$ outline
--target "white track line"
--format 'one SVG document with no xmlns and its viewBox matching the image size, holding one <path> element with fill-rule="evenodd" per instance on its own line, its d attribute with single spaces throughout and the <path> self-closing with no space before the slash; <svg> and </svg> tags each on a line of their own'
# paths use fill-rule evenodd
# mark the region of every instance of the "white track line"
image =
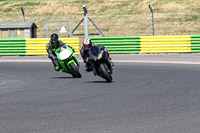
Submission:
<svg viewBox="0 0 200 133">
<path fill-rule="evenodd" d="M 178 64 L 200 64 L 200 60 L 199 62 L 197 61 L 162 61 L 148 60 L 113 60 L 113 62 L 123 62 L 138 63 L 163 63 Z"/>
</svg>

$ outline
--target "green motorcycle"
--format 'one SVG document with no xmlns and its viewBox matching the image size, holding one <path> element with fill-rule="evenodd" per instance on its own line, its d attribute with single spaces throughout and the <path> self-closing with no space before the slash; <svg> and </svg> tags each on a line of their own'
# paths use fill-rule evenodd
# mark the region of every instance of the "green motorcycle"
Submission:
<svg viewBox="0 0 200 133">
<path fill-rule="evenodd" d="M 71 75 L 75 78 L 81 78 L 81 75 L 79 71 L 79 62 L 75 54 L 71 48 L 66 45 L 62 45 L 64 46 L 60 46 L 55 52 L 58 59 L 58 61 L 62 69 L 62 71 L 68 73 L 73 74 Z"/>
</svg>

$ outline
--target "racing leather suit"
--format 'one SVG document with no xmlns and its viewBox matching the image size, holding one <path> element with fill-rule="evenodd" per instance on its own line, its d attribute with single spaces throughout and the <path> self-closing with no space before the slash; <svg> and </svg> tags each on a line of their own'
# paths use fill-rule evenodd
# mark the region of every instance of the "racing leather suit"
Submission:
<svg viewBox="0 0 200 133">
<path fill-rule="evenodd" d="M 97 52 L 98 49 L 106 51 L 108 54 L 109 57 L 109 52 L 108 51 L 104 46 L 100 46 L 93 44 L 92 45 L 89 49 L 90 50 L 88 50 L 83 47 L 81 48 L 80 53 L 82 57 L 84 63 L 86 63 L 85 66 L 85 71 L 88 72 L 93 70 L 89 67 L 92 65 L 88 62 L 88 57 L 91 56 L 89 55 L 94 53 Z M 110 56 L 109 58 L 111 59 Z"/>
<path fill-rule="evenodd" d="M 60 66 L 55 52 L 60 46 L 66 45 L 65 43 L 60 40 L 58 40 L 56 45 L 54 46 L 53 47 L 51 40 L 46 46 L 47 51 L 48 55 L 49 56 L 47 57 L 51 59 L 53 64 L 56 71 L 59 71 L 60 70 Z M 72 48 L 73 52 L 75 50 L 71 47 L 67 45 L 69 47 Z"/>
</svg>

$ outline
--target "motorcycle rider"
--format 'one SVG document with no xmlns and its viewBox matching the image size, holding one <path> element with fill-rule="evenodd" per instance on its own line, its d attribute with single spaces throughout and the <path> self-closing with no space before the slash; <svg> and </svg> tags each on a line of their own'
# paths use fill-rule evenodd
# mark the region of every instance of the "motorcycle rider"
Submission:
<svg viewBox="0 0 200 133">
<path fill-rule="evenodd" d="M 46 45 L 46 49 L 47 49 L 48 56 L 51 60 L 53 64 L 56 71 L 58 71 L 62 68 L 60 66 L 56 55 L 55 52 L 60 46 L 66 46 L 66 44 L 60 40 L 59 41 L 59 37 L 58 34 L 54 33 L 52 34 L 51 34 L 50 38 L 50 42 Z M 75 50 L 71 47 L 67 45 L 68 47 L 72 48 L 73 52 Z"/>
<path fill-rule="evenodd" d="M 109 56 L 109 51 L 104 46 L 100 46 L 92 43 L 91 39 L 85 39 L 83 42 L 83 46 L 80 51 L 80 53 L 85 64 L 85 71 L 87 72 L 92 71 L 91 64 L 89 61 L 90 52 L 91 53 L 97 52 L 95 51 L 99 48 L 101 50 L 103 50 L 108 54 L 109 60 L 112 66 L 114 66 L 113 62 L 112 62 L 110 57 Z M 96 58 L 93 60 L 97 60 Z"/>
</svg>

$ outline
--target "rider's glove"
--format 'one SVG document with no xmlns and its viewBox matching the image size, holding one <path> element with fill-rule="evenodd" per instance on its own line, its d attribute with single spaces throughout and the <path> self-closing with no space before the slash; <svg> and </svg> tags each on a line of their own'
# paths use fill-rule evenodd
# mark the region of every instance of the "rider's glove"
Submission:
<svg viewBox="0 0 200 133">
<path fill-rule="evenodd" d="M 97 61 L 98 60 L 97 56 L 95 59 L 94 57 L 94 61 Z"/>
<path fill-rule="evenodd" d="M 108 55 L 109 57 L 109 52 L 107 48 L 104 49 L 104 50 Z"/>
<path fill-rule="evenodd" d="M 57 57 L 53 56 L 53 58 L 52 56 L 53 60 L 57 60 Z"/>
<path fill-rule="evenodd" d="M 86 57 L 85 62 L 88 63 L 89 59 L 87 58 Z"/>
</svg>

